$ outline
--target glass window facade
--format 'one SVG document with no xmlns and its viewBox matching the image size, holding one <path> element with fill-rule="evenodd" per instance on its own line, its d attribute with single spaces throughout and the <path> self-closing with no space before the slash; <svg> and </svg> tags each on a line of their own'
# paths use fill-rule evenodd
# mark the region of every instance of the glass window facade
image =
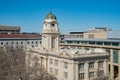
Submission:
<svg viewBox="0 0 120 80">
<path fill-rule="evenodd" d="M 96 42 L 97 45 L 103 45 L 103 42 Z"/>
<path fill-rule="evenodd" d="M 72 41 L 67 41 L 67 43 L 71 44 L 72 43 L 74 42 Z"/>
<path fill-rule="evenodd" d="M 106 45 L 110 46 L 111 44 L 111 42 L 104 42 L 104 45 Z"/>
<path fill-rule="evenodd" d="M 113 50 L 113 61 L 114 63 L 118 63 L 118 50 Z"/>
<path fill-rule="evenodd" d="M 89 42 L 89 44 L 95 44 L 95 42 L 91 41 L 93 42 Z"/>
<path fill-rule="evenodd" d="M 119 43 L 117 42 L 113 42 L 112 45 L 115 46 L 119 46 Z"/>
</svg>

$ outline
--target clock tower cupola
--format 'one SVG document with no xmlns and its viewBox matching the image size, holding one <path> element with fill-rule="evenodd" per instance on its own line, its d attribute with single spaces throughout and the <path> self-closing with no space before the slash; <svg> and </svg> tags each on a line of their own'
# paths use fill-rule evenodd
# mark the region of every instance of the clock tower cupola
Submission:
<svg viewBox="0 0 120 80">
<path fill-rule="evenodd" d="M 46 50 L 50 52 L 53 51 L 60 49 L 59 48 L 59 33 L 60 35 L 59 31 L 57 19 L 55 15 L 51 12 L 45 17 L 45 19 L 43 24 L 42 37 L 42 45 Z"/>
</svg>

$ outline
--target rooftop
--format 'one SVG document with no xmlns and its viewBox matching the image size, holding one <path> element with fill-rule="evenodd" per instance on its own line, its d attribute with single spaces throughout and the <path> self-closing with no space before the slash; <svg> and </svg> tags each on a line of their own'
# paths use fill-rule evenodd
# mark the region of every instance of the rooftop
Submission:
<svg viewBox="0 0 120 80">
<path fill-rule="evenodd" d="M 16 39 L 21 38 L 27 38 L 25 39 L 30 38 L 37 38 L 41 39 L 41 36 L 38 34 L 0 34 L 0 39 L 9 39 L 7 38 L 11 39 L 18 38 Z"/>
<path fill-rule="evenodd" d="M 46 49 L 41 46 L 38 47 L 33 48 L 31 47 L 27 47 L 27 50 L 28 52 L 31 51 L 44 55 L 50 56 L 50 55 L 54 56 L 59 57 L 70 59 L 74 59 L 87 58 L 94 58 L 92 57 L 96 58 L 95 57 L 99 58 L 103 57 L 101 58 L 106 57 L 110 56 L 109 55 L 104 49 L 98 48 L 88 50 L 82 49 L 78 49 L 66 48 L 62 48 L 57 51 L 53 52 L 48 52 L 45 50 Z"/>
<path fill-rule="evenodd" d="M 72 41 L 94 41 L 107 42 L 120 42 L 120 40 L 116 40 L 106 39 L 95 39 L 83 38 L 65 38 L 65 40 Z"/>
<path fill-rule="evenodd" d="M 20 28 L 20 26 L 10 26 L 0 25 L 0 30 L 19 30 Z"/>
<path fill-rule="evenodd" d="M 57 19 L 55 15 L 51 12 L 44 18 L 47 19 L 55 19 L 56 20 Z"/>
</svg>

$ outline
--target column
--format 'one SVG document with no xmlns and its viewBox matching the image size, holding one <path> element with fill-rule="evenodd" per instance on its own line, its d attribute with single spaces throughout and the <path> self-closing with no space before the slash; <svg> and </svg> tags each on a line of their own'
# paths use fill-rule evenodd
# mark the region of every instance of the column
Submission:
<svg viewBox="0 0 120 80">
<path fill-rule="evenodd" d="M 48 63 L 49 64 L 48 60 L 49 62 L 48 57 L 47 55 L 46 57 L 46 71 L 49 72 L 48 69 L 49 71 L 48 67 L 49 69 L 48 65 L 49 67 Z"/>
<path fill-rule="evenodd" d="M 85 69 L 84 67 L 85 71 L 85 80 L 89 80 L 89 76 L 88 65 L 89 62 L 85 62 Z"/>
<path fill-rule="evenodd" d="M 108 64 L 108 60 L 105 60 L 103 65 L 104 69 L 104 74 L 107 78 L 109 76 L 108 72 L 109 74 Z"/>
<path fill-rule="evenodd" d="M 113 58 L 113 49 L 111 49 L 110 52 L 110 80 L 114 80 L 114 71 Z"/>
<path fill-rule="evenodd" d="M 77 61 L 76 66 L 76 80 L 79 80 L 79 68 L 78 70 L 79 63 Z"/>
<path fill-rule="evenodd" d="M 94 75 L 96 79 L 98 76 L 98 72 L 97 74 L 98 70 L 98 61 L 96 60 L 94 64 L 95 74 Z"/>
<path fill-rule="evenodd" d="M 74 80 L 78 80 L 79 76 L 78 73 L 79 75 L 79 71 L 78 67 L 79 63 L 77 62 L 74 63 L 74 67 L 73 70 L 74 68 L 73 73 L 74 76 L 73 77 Z"/>
</svg>

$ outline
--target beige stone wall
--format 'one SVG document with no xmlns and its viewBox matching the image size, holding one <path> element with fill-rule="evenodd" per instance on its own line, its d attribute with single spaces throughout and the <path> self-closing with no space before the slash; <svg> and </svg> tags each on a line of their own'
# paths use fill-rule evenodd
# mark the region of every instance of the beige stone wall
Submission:
<svg viewBox="0 0 120 80">
<path fill-rule="evenodd" d="M 102 39 L 106 39 L 107 37 L 107 32 L 103 31 L 105 32 L 87 32 L 83 33 L 83 38 L 95 38 Z"/>
<path fill-rule="evenodd" d="M 53 75 L 55 75 L 56 76 L 58 80 L 64 80 L 62 79 L 67 80 L 76 80 L 78 79 L 74 79 L 74 73 L 75 75 L 74 70 L 75 72 L 74 68 L 74 64 L 73 60 L 71 60 L 60 58 L 55 57 L 51 56 L 49 56 L 48 63 L 48 68 L 48 72 L 51 73 L 50 70 L 51 67 L 53 70 Z M 67 68 L 64 67 L 64 62 L 68 63 L 68 64 Z M 55 69 L 58 69 L 58 75 L 55 74 Z M 67 72 L 67 78 L 64 77 L 64 72 Z M 51 64 L 49 63 L 50 61 L 51 58 L 53 60 L 53 64 Z M 58 65 L 55 65 L 55 60 L 59 61 L 58 62 Z"/>
</svg>

